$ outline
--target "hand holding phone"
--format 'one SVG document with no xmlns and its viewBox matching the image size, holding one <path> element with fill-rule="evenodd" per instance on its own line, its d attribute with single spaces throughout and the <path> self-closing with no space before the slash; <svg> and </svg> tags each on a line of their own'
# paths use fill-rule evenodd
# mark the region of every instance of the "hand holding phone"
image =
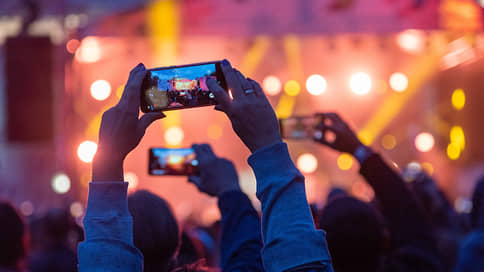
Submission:
<svg viewBox="0 0 484 272">
<path fill-rule="evenodd" d="M 209 144 L 204 144 L 200 145 L 193 145 L 192 147 L 196 153 L 200 163 L 200 176 L 190 176 L 189 181 L 195 184 L 200 191 L 212 196 L 221 196 L 223 193 L 231 191 L 240 191 L 240 189 L 237 172 L 232 162 L 226 159 L 217 157 L 211 148 Z"/>
<path fill-rule="evenodd" d="M 177 66 L 149 69 L 143 82 L 140 99 L 140 107 L 143 112 L 155 112 L 188 108 L 215 105 L 217 104 L 215 96 L 209 89 L 207 85 L 207 79 L 215 79 L 226 91 L 227 89 L 225 79 L 221 69 L 221 61 L 211 62 Z"/>
<path fill-rule="evenodd" d="M 322 114 L 314 114 L 316 115 L 299 116 L 295 116 L 283 119 L 279 119 L 279 125 L 281 134 L 284 139 L 302 140 L 309 139 L 313 139 L 322 137 L 322 131 L 316 129 L 317 126 L 322 123 L 324 119 Z"/>
</svg>

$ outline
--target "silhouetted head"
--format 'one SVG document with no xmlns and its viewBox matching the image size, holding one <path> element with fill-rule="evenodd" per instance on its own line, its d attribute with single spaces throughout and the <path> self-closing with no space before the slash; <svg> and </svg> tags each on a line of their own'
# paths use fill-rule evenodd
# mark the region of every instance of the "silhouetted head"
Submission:
<svg viewBox="0 0 484 272">
<path fill-rule="evenodd" d="M 144 257 L 144 272 L 157 271 L 169 271 L 175 267 L 175 255 L 180 243 L 179 227 L 176 219 L 168 203 L 157 195 L 143 190 L 130 195 L 128 198 L 128 204 L 129 210 L 133 218 L 134 238 L 134 244 L 142 253 Z"/>
<path fill-rule="evenodd" d="M 13 269 L 16 270 L 20 260 L 24 258 L 26 254 L 26 250 L 24 242 L 25 229 L 24 222 L 12 205 L 7 202 L 0 202 L 0 267 Z"/>
<path fill-rule="evenodd" d="M 383 242 L 383 226 L 378 212 L 371 206 L 361 201 L 343 194 L 343 195 L 331 199 L 322 211 L 320 219 L 320 227 L 326 231 L 326 236 L 329 250 L 331 254 L 334 268 L 336 272 L 353 271 L 377 271 L 379 265 L 382 252 Z"/>
</svg>

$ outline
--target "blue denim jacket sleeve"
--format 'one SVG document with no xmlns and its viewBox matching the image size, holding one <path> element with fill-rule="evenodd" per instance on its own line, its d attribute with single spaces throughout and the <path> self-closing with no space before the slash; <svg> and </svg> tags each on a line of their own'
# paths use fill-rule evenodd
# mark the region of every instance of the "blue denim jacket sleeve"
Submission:
<svg viewBox="0 0 484 272">
<path fill-rule="evenodd" d="M 86 214 L 84 219 L 85 239 L 79 246 L 78 250 L 79 258 L 79 272 L 88 271 L 142 271 L 143 267 L 143 257 L 139 250 L 134 246 L 133 239 L 133 224 L 131 215 L 129 213 L 127 203 L 127 191 L 128 183 L 119 181 L 120 182 L 91 182 L 89 186 L 89 194 Z"/>
<path fill-rule="evenodd" d="M 266 271 L 323 271 L 327 272 L 333 271 L 325 238 L 325 233 L 320 230 L 316 230 L 306 197 L 304 178 L 292 162 L 286 144 L 281 142 L 263 148 L 253 153 L 249 158 L 248 162 L 253 169 L 257 180 L 257 196 L 262 206 L 262 231 L 264 246 L 262 253 L 263 263 Z M 313 269 L 305 266 L 314 263 L 320 264 L 320 268 Z"/>
<path fill-rule="evenodd" d="M 223 194 L 219 197 L 218 203 L 222 218 L 221 258 L 221 267 L 223 272 L 244 271 L 264 271 L 261 256 L 262 245 L 261 224 L 259 216 L 257 212 L 253 207 L 247 195 L 240 191 L 231 191 Z"/>
</svg>

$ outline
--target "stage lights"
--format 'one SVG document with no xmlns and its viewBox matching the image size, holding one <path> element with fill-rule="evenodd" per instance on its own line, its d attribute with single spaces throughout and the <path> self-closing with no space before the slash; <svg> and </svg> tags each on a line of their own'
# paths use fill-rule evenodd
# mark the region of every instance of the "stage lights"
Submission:
<svg viewBox="0 0 484 272">
<path fill-rule="evenodd" d="M 325 78 L 323 76 L 316 74 L 312 74 L 314 75 L 309 76 L 306 82 L 306 88 L 310 94 L 311 94 L 316 96 L 321 94 L 325 91 L 327 87 L 327 83 Z"/>
<path fill-rule="evenodd" d="M 382 145 L 385 149 L 390 150 L 394 148 L 395 148 L 396 144 L 397 144 L 395 136 L 389 134 L 382 136 L 381 143 Z"/>
<path fill-rule="evenodd" d="M 52 188 L 57 194 L 63 194 L 67 193 L 70 189 L 71 185 L 71 182 L 69 178 L 66 174 L 62 173 L 58 173 L 53 177 L 51 182 Z"/>
<path fill-rule="evenodd" d="M 19 209 L 22 214 L 27 217 L 30 216 L 34 213 L 34 207 L 32 202 L 28 201 L 25 201 L 20 204 Z"/>
<path fill-rule="evenodd" d="M 83 141 L 79 146 L 77 150 L 77 154 L 80 160 L 86 163 L 91 163 L 96 153 L 97 149 L 97 145 L 95 142 L 89 141 Z"/>
<path fill-rule="evenodd" d="M 266 77 L 265 77 L 263 81 L 263 88 L 266 94 L 270 96 L 274 96 L 279 94 L 281 90 L 282 86 L 282 84 L 279 78 L 275 76 L 271 75 Z"/>
<path fill-rule="evenodd" d="M 79 202 L 75 201 L 77 202 L 74 202 L 70 205 L 70 209 L 69 210 L 71 215 L 75 218 L 77 218 L 82 217 L 82 216 L 84 213 L 84 209 L 83 205 Z"/>
<path fill-rule="evenodd" d="M 407 89 L 408 85 L 408 79 L 406 75 L 402 73 L 396 72 L 398 73 L 393 73 L 390 77 L 389 82 L 390 86 L 394 91 L 399 92 L 403 92 Z"/>
<path fill-rule="evenodd" d="M 284 86 L 284 90 L 287 95 L 292 96 L 297 96 L 300 92 L 300 86 L 298 82 L 294 80 L 289 80 Z"/>
<path fill-rule="evenodd" d="M 92 83 L 90 88 L 91 96 L 95 99 L 101 101 L 106 99 L 110 96 L 111 92 L 111 86 L 109 82 L 105 80 L 97 80 Z"/>
<path fill-rule="evenodd" d="M 425 35 L 422 31 L 418 30 L 411 29 L 401 32 L 397 37 L 397 42 L 401 49 L 406 52 L 415 54 L 420 53 L 422 52 L 425 46 Z"/>
<path fill-rule="evenodd" d="M 304 153 L 297 158 L 297 166 L 300 171 L 306 174 L 309 174 L 315 172 L 318 166 L 318 162 L 316 157 L 312 154 L 308 153 Z"/>
<path fill-rule="evenodd" d="M 343 153 L 338 157 L 337 162 L 338 167 L 342 170 L 348 170 L 352 168 L 353 164 L 353 160 L 352 156 L 346 153 Z"/>
<path fill-rule="evenodd" d="M 431 134 L 427 132 L 422 132 L 416 136 L 415 141 L 414 143 L 417 150 L 421 152 L 427 152 L 431 151 L 435 144 L 435 140 L 432 134 Z"/>
<path fill-rule="evenodd" d="M 463 89 L 457 89 L 452 93 L 452 97 L 451 99 L 453 107 L 457 110 L 459 110 L 463 109 L 465 105 L 466 99 L 465 93 Z"/>
<path fill-rule="evenodd" d="M 69 53 L 74 54 L 79 46 L 80 45 L 80 41 L 76 39 L 70 39 L 66 44 L 66 48 Z"/>
<path fill-rule="evenodd" d="M 101 57 L 101 52 L 100 45 L 98 39 L 98 38 L 90 36 L 83 39 L 78 49 L 76 50 L 75 57 L 77 61 L 87 63 L 93 63 L 99 61 Z"/>
<path fill-rule="evenodd" d="M 184 134 L 183 130 L 179 127 L 178 126 L 174 126 L 169 128 L 165 131 L 164 137 L 166 144 L 170 147 L 177 147 L 181 145 L 184 138 Z"/>
<path fill-rule="evenodd" d="M 361 72 L 356 72 L 358 73 L 353 74 L 350 79 L 350 87 L 353 92 L 354 93 L 358 95 L 363 95 L 368 94 L 372 86 L 372 81 L 369 75 L 365 73 Z"/>
</svg>

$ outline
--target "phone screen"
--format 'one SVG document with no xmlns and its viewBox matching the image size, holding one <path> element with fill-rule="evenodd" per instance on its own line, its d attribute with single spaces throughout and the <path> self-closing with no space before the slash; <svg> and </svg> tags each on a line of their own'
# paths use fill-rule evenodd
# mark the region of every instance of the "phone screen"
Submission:
<svg viewBox="0 0 484 272">
<path fill-rule="evenodd" d="M 227 91 L 225 79 L 221 70 L 221 61 L 213 62 L 161 68 L 149 69 L 142 85 L 141 98 L 140 104 L 143 112 L 154 112 L 213 105 L 217 104 L 214 94 L 208 89 L 207 82 L 207 78 L 213 78 Z"/>
<path fill-rule="evenodd" d="M 184 176 L 199 175 L 198 161 L 194 150 L 190 148 L 175 149 L 163 148 L 151 148 L 149 152 L 149 175 L 169 175 Z"/>
<path fill-rule="evenodd" d="M 319 124 L 319 123 L 323 121 L 323 117 L 319 115 L 312 116 L 296 116 L 285 119 L 280 119 L 279 122 L 280 126 L 281 136 L 286 139 L 313 139 L 315 135 L 315 126 Z"/>
</svg>

